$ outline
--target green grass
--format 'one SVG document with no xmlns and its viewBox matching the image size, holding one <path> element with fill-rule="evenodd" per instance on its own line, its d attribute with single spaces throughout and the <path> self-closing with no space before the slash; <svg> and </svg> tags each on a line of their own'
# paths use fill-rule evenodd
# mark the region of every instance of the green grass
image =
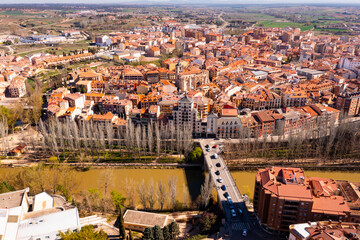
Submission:
<svg viewBox="0 0 360 240">
<path fill-rule="evenodd" d="M 304 26 L 300 27 L 301 31 L 307 31 L 311 30 L 314 26 L 312 25 L 308 25 L 310 26 Z"/>
<path fill-rule="evenodd" d="M 314 31 L 330 32 L 346 32 L 349 30 L 343 29 L 331 29 L 333 28 L 323 29 L 315 28 Z"/>
<path fill-rule="evenodd" d="M 277 28 L 294 27 L 300 27 L 300 25 L 299 23 L 291 22 L 283 22 L 267 21 L 263 21 L 259 23 L 258 26 L 260 26 L 260 25 L 264 27 Z"/>
<path fill-rule="evenodd" d="M 11 15 L 14 16 L 23 15 L 25 14 L 21 11 L 8 11 L 4 12 L 1 12 L 0 15 Z"/>
<path fill-rule="evenodd" d="M 14 16 L 27 15 L 31 16 L 32 15 L 40 15 L 40 12 L 39 14 L 33 13 L 25 13 L 21 11 L 6 11 L 4 12 L 0 12 L 0 15 L 9 15 Z"/>
</svg>

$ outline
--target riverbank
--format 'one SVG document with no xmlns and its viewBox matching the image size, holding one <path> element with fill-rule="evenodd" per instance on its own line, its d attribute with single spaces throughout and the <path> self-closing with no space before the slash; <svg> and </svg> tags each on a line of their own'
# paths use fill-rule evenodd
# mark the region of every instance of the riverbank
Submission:
<svg viewBox="0 0 360 240">
<path fill-rule="evenodd" d="M 237 170 L 241 171 L 243 170 L 248 171 L 257 170 L 260 168 L 264 168 L 273 166 L 294 167 L 301 168 L 305 170 L 326 171 L 360 171 L 360 160 L 348 159 L 329 160 L 309 158 L 303 159 L 280 160 L 278 159 L 254 158 L 249 158 L 245 159 L 226 160 L 227 167 L 231 170 Z"/>
</svg>

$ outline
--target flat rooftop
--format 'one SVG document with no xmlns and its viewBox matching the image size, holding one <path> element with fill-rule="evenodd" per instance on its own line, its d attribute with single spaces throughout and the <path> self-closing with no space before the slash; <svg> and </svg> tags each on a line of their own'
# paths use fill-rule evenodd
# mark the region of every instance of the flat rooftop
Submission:
<svg viewBox="0 0 360 240">
<path fill-rule="evenodd" d="M 141 211 L 127 210 L 125 214 L 124 215 L 124 222 L 128 224 L 133 224 L 145 226 L 150 227 L 154 227 L 152 226 L 158 225 L 161 227 L 165 226 L 169 215 L 150 213 Z"/>
</svg>

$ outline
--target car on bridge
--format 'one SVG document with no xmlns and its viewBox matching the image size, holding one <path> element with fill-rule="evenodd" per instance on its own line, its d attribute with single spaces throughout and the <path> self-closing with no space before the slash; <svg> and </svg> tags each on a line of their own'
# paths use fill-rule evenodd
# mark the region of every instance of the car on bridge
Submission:
<svg viewBox="0 0 360 240">
<path fill-rule="evenodd" d="M 223 191 L 226 191 L 226 186 L 224 185 L 222 185 L 221 188 Z"/>
</svg>

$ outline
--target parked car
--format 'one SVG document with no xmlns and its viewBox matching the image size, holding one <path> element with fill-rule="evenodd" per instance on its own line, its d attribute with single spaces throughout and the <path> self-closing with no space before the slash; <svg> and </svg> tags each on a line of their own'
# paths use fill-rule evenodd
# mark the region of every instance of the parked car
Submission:
<svg viewBox="0 0 360 240">
<path fill-rule="evenodd" d="M 226 186 L 224 185 L 222 185 L 221 188 L 224 192 L 226 190 Z"/>
<path fill-rule="evenodd" d="M 216 167 L 221 167 L 221 164 L 220 163 L 216 163 Z"/>
<path fill-rule="evenodd" d="M 217 148 L 217 145 L 215 145 L 211 148 Z"/>
<path fill-rule="evenodd" d="M 239 207 L 238 211 L 241 216 L 242 212 L 242 211 Z"/>
<path fill-rule="evenodd" d="M 221 140 L 219 138 L 215 138 L 215 140 Z"/>
<path fill-rule="evenodd" d="M 205 148 L 209 148 L 209 147 L 208 143 L 206 146 L 205 144 Z"/>
<path fill-rule="evenodd" d="M 243 236 L 247 236 L 247 229 L 244 229 L 242 234 Z"/>
<path fill-rule="evenodd" d="M 229 196 L 228 192 L 226 192 L 223 194 L 225 198 L 228 198 Z"/>
<path fill-rule="evenodd" d="M 217 159 L 218 157 L 219 156 L 215 153 L 213 156 L 214 159 Z"/>
<path fill-rule="evenodd" d="M 208 152 L 211 150 L 208 148 L 205 150 Z"/>
<path fill-rule="evenodd" d="M 236 213 L 234 209 L 231 209 L 231 211 L 232 217 L 236 217 Z"/>
<path fill-rule="evenodd" d="M 220 175 L 220 172 L 218 171 L 215 172 L 216 175 Z"/>
<path fill-rule="evenodd" d="M 231 198 L 232 197 L 228 197 L 228 201 L 229 205 L 233 205 L 233 202 Z"/>
<path fill-rule="evenodd" d="M 222 181 L 224 180 L 220 177 L 216 180 L 220 183 L 224 182 Z"/>
</svg>

